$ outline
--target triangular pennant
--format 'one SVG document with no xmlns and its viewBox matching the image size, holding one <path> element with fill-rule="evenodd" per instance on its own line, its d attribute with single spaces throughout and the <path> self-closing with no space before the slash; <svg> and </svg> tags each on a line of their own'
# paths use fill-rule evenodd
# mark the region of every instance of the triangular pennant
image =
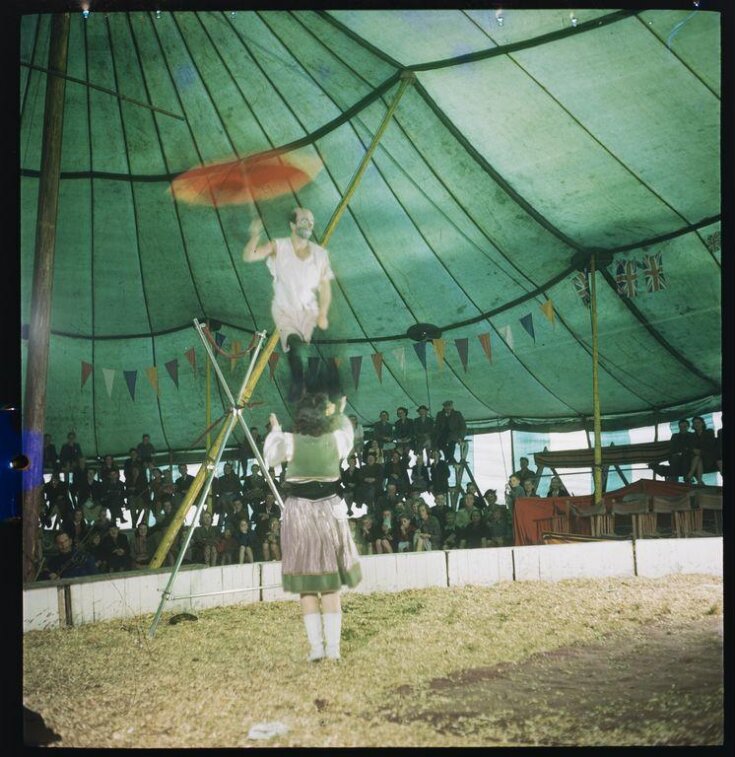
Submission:
<svg viewBox="0 0 735 757">
<path fill-rule="evenodd" d="M 433 339 L 432 342 L 440 369 L 443 369 L 444 365 L 445 353 L 445 340 L 440 338 L 436 339 Z"/>
<path fill-rule="evenodd" d="M 532 313 L 529 313 L 519 319 L 520 323 L 535 342 L 535 334 Z"/>
<path fill-rule="evenodd" d="M 468 345 L 469 341 L 468 338 L 456 338 L 455 341 L 455 346 L 457 350 L 461 363 L 465 372 L 467 372 L 468 362 Z"/>
<path fill-rule="evenodd" d="M 176 358 L 165 363 L 165 366 L 171 378 L 175 384 L 178 389 L 178 359 Z"/>
<path fill-rule="evenodd" d="M 268 359 L 270 378 L 272 381 L 274 378 L 275 371 L 279 358 L 280 360 L 280 353 L 276 352 L 272 352 Z"/>
<path fill-rule="evenodd" d="M 84 361 L 81 361 L 81 387 L 85 387 L 84 386 L 88 378 L 91 374 L 93 370 L 93 365 Z"/>
<path fill-rule="evenodd" d="M 540 308 L 546 317 L 553 325 L 555 322 L 555 313 L 552 300 L 548 298 L 544 303 L 540 305 Z"/>
<path fill-rule="evenodd" d="M 224 342 L 226 337 L 225 336 L 222 332 L 218 331 L 214 333 L 216 343 L 219 348 L 222 348 Z"/>
<path fill-rule="evenodd" d="M 392 351 L 392 353 L 395 357 L 398 364 L 401 370 L 402 375 L 405 377 L 406 368 L 405 351 L 405 347 L 402 347 Z"/>
<path fill-rule="evenodd" d="M 233 340 L 232 347 L 232 355 L 234 356 L 238 355 L 241 351 L 242 346 L 242 342 L 238 340 Z M 230 362 L 230 366 L 231 372 L 234 371 L 235 367 L 240 357 L 231 357 Z"/>
<path fill-rule="evenodd" d="M 195 376 L 198 375 L 196 357 L 195 349 L 192 347 L 184 353 L 191 366 L 194 372 Z"/>
<path fill-rule="evenodd" d="M 426 342 L 417 342 L 413 345 L 417 355 L 425 370 L 426 370 L 427 366 L 426 361 Z"/>
<path fill-rule="evenodd" d="M 355 389 L 358 390 L 361 368 L 362 360 L 362 356 L 351 356 L 350 359 L 353 381 Z"/>
<path fill-rule="evenodd" d="M 135 398 L 135 389 L 137 378 L 137 370 L 131 370 L 129 371 L 123 370 L 124 377 L 130 394 L 134 402 Z"/>
<path fill-rule="evenodd" d="M 513 351 L 514 347 L 511 327 L 508 323 L 508 325 L 503 326 L 498 329 L 504 341 L 511 351 Z"/>
<path fill-rule="evenodd" d="M 340 357 L 335 357 L 333 358 L 336 368 L 339 368 L 343 362 L 343 359 Z"/>
<path fill-rule="evenodd" d="M 382 371 L 383 357 L 382 353 L 373 353 L 371 356 L 375 371 L 380 383 L 382 383 Z"/>
<path fill-rule="evenodd" d="M 107 392 L 109 397 L 111 398 L 112 390 L 116 371 L 113 369 L 104 368 L 102 369 Z"/>
<path fill-rule="evenodd" d="M 478 337 L 484 352 L 489 362 L 492 362 L 492 354 L 491 349 L 490 332 L 487 333 L 479 334 Z"/>
<path fill-rule="evenodd" d="M 158 375 L 156 366 L 152 366 L 146 369 L 147 377 L 152 387 L 157 395 L 159 395 L 159 386 Z"/>
</svg>

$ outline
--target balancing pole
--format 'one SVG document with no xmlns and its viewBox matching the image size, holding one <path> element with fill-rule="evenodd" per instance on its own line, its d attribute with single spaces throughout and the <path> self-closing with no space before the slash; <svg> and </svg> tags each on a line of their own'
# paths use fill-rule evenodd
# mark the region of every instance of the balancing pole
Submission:
<svg viewBox="0 0 735 757">
<path fill-rule="evenodd" d="M 44 122 L 37 213 L 37 220 L 31 300 L 31 313 L 28 339 L 26 380 L 23 419 L 23 449 L 30 462 L 29 469 L 24 475 L 22 534 L 23 550 L 23 581 L 33 581 L 36 573 L 34 558 L 39 557 L 38 523 L 42 499 L 43 471 L 43 435 L 45 423 L 46 398 L 51 310 L 62 141 L 66 73 L 70 20 L 69 13 L 52 15 L 48 69 L 46 84 Z"/>
</svg>

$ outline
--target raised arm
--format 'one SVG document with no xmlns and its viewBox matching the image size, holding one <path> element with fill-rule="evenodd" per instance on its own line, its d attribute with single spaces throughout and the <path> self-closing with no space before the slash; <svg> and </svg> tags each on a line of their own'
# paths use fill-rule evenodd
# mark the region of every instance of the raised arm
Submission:
<svg viewBox="0 0 735 757">
<path fill-rule="evenodd" d="M 258 242 L 263 231 L 263 224 L 257 216 L 251 223 L 249 229 L 250 237 L 243 250 L 243 262 L 256 262 L 264 259 L 275 252 L 275 246 L 273 242 L 269 241 L 259 246 Z"/>
<path fill-rule="evenodd" d="M 318 291 L 319 311 L 317 322 L 317 326 L 324 331 L 328 328 L 328 313 L 332 298 L 331 287 L 331 283 L 329 279 L 324 279 L 320 282 Z"/>
</svg>

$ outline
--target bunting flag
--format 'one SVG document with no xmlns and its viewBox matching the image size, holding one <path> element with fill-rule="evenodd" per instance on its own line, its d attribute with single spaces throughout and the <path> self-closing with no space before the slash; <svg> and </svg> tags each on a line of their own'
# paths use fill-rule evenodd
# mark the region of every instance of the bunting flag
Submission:
<svg viewBox="0 0 735 757">
<path fill-rule="evenodd" d="M 232 346 L 232 354 L 237 356 L 240 352 L 242 347 L 242 342 L 238 340 L 234 340 Z M 232 357 L 230 360 L 230 368 L 231 372 L 234 371 L 235 367 L 240 357 Z"/>
<path fill-rule="evenodd" d="M 631 260 L 625 260 L 615 263 L 615 277 L 617 285 L 617 291 L 620 296 L 631 298 L 637 296 L 637 265 L 635 261 Z"/>
<path fill-rule="evenodd" d="M 548 298 L 544 303 L 540 305 L 540 308 L 548 320 L 555 326 L 555 313 L 552 300 Z"/>
<path fill-rule="evenodd" d="M 115 376 L 115 370 L 113 369 L 104 368 L 102 369 L 107 392 L 109 398 L 111 398 L 113 385 Z"/>
<path fill-rule="evenodd" d="M 509 324 L 498 329 L 503 339 L 511 351 L 514 351 L 514 346 L 512 332 Z"/>
<path fill-rule="evenodd" d="M 333 358 L 336 369 L 339 369 L 343 361 L 344 360 L 340 357 L 335 357 Z"/>
<path fill-rule="evenodd" d="M 575 290 L 585 307 L 589 308 L 591 299 L 588 276 L 587 271 L 583 272 L 579 272 L 574 275 L 572 279 L 572 283 Z"/>
<path fill-rule="evenodd" d="M 146 369 L 147 377 L 153 389 L 157 396 L 160 396 L 159 387 L 158 374 L 158 370 L 156 366 L 152 366 Z"/>
<path fill-rule="evenodd" d="M 194 372 L 195 376 L 198 376 L 197 364 L 196 359 L 196 355 L 194 347 L 192 347 L 184 353 L 191 366 Z"/>
<path fill-rule="evenodd" d="M 135 400 L 135 390 L 137 378 L 137 370 L 123 370 L 124 377 L 130 394 L 133 401 Z"/>
<path fill-rule="evenodd" d="M 350 359 L 353 381 L 355 389 L 356 391 L 358 389 L 361 370 L 362 356 L 351 356 Z"/>
<path fill-rule="evenodd" d="M 280 357 L 280 353 L 273 351 L 268 359 L 269 371 L 271 380 L 275 380 L 274 379 L 275 370 Z"/>
<path fill-rule="evenodd" d="M 165 366 L 171 378 L 175 384 L 178 390 L 179 385 L 178 380 L 178 359 L 176 358 L 165 363 Z"/>
<path fill-rule="evenodd" d="M 405 377 L 406 370 L 405 347 L 402 347 L 392 351 L 392 355 L 393 354 L 401 370 L 402 376 Z"/>
<path fill-rule="evenodd" d="M 413 346 L 420 361 L 425 371 L 427 369 L 426 358 L 426 342 L 416 342 Z"/>
<path fill-rule="evenodd" d="M 468 364 L 468 346 L 469 342 L 468 338 L 456 338 L 455 341 L 455 346 L 457 350 L 459 357 L 461 363 L 465 372 L 467 372 Z"/>
<path fill-rule="evenodd" d="M 533 321 L 532 312 L 519 319 L 520 323 L 535 342 L 535 333 Z"/>
<path fill-rule="evenodd" d="M 484 352 L 489 362 L 492 362 L 492 357 L 490 337 L 490 332 L 487 333 L 479 334 L 478 337 Z"/>
<path fill-rule="evenodd" d="M 441 338 L 437 338 L 432 340 L 432 342 L 440 369 L 443 369 L 444 365 L 445 353 L 445 340 Z"/>
<path fill-rule="evenodd" d="M 88 378 L 93 371 L 93 365 L 84 361 L 81 361 L 81 387 L 83 388 Z"/>
<path fill-rule="evenodd" d="M 382 383 L 382 376 L 383 354 L 381 353 L 373 353 L 371 356 L 373 364 L 375 371 L 380 383 Z"/>
<path fill-rule="evenodd" d="M 643 270 L 645 283 L 647 292 L 656 292 L 666 288 L 667 284 L 662 262 L 662 255 L 660 252 L 656 254 L 644 256 L 641 266 Z"/>
</svg>

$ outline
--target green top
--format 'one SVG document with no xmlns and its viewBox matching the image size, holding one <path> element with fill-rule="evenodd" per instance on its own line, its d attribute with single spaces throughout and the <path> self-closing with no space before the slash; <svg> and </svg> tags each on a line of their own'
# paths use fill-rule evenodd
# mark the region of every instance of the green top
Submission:
<svg viewBox="0 0 735 757">
<path fill-rule="evenodd" d="M 340 479 L 340 457 L 334 433 L 328 433 L 316 437 L 296 434 L 293 435 L 293 456 L 288 464 L 287 481 L 307 481 L 311 480 L 330 481 Z"/>
</svg>

